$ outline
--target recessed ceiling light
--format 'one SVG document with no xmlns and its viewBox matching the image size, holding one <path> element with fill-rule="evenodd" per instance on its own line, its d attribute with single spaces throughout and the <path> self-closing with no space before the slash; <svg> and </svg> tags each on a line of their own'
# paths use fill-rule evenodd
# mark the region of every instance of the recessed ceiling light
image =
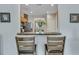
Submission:
<svg viewBox="0 0 79 59">
<path fill-rule="evenodd" d="M 49 11 L 46 12 L 49 13 Z"/>
<path fill-rule="evenodd" d="M 36 5 L 41 6 L 43 4 L 38 4 Z"/>
<path fill-rule="evenodd" d="M 33 11 L 29 12 L 32 13 L 32 12 Z"/>
<path fill-rule="evenodd" d="M 51 4 L 51 6 L 54 6 L 54 4 Z"/>
<path fill-rule="evenodd" d="M 30 4 L 25 4 L 27 6 Z"/>
</svg>

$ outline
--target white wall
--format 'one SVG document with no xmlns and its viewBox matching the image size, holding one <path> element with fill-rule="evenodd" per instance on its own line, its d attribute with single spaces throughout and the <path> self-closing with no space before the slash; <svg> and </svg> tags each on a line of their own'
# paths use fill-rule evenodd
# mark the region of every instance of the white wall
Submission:
<svg viewBox="0 0 79 59">
<path fill-rule="evenodd" d="M 75 4 L 77 5 L 58 5 L 58 16 L 59 26 L 59 30 L 62 34 L 66 36 L 65 46 L 65 50 L 64 54 L 79 54 L 79 23 L 70 23 L 70 13 L 79 13 L 79 5 Z"/>
<path fill-rule="evenodd" d="M 10 54 L 17 54 L 17 51 L 15 37 L 16 33 L 18 32 L 20 27 L 19 24 L 20 23 L 19 20 L 20 16 L 19 18 L 20 14 L 20 10 L 19 5 L 15 4 L 17 5 L 12 5 L 14 4 L 10 5 L 12 4 L 8 5 L 4 4 L 6 5 L 1 5 L 0 3 L 0 12 L 9 12 L 11 15 L 11 22 L 9 23 L 1 23 L 0 21 L 0 43 L 1 41 L 0 45 L 1 44 L 0 48 L 1 50 L 1 54 L 5 54 L 4 55 L 8 54 L 12 55 Z"/>
<path fill-rule="evenodd" d="M 24 4 L 20 4 L 20 16 L 24 16 L 22 15 L 27 14 L 27 10 L 28 10 L 27 6 Z"/>
<path fill-rule="evenodd" d="M 53 14 L 47 14 L 47 32 L 57 32 L 57 16 L 56 18 L 57 14 L 55 13 Z M 51 24 L 52 24 L 52 25 L 51 26 Z"/>
</svg>

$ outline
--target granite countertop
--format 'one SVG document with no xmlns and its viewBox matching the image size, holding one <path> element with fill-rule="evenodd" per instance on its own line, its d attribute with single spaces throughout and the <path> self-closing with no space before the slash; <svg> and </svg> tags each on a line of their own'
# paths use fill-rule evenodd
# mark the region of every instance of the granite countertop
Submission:
<svg viewBox="0 0 79 59">
<path fill-rule="evenodd" d="M 20 32 L 22 33 L 17 33 L 17 35 L 61 35 L 61 33 L 57 32 L 48 32 L 42 33 L 30 32 Z"/>
</svg>

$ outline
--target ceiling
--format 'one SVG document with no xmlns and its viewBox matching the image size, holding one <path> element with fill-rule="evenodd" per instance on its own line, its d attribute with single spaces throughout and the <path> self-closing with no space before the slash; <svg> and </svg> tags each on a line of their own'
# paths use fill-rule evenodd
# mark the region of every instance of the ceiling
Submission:
<svg viewBox="0 0 79 59">
<path fill-rule="evenodd" d="M 27 14 L 30 15 L 44 15 L 48 13 L 56 13 L 57 11 L 57 5 L 56 4 L 52 6 L 50 5 L 52 4 L 28 4 L 30 5 L 25 5 L 25 7 L 27 10 Z"/>
</svg>

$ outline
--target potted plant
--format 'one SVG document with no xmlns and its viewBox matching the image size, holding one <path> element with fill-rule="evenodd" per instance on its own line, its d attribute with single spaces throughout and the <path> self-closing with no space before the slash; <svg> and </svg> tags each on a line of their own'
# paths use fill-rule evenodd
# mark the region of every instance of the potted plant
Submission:
<svg viewBox="0 0 79 59">
<path fill-rule="evenodd" d="M 46 25 L 47 25 L 47 24 L 46 20 L 39 19 L 35 21 L 35 24 L 36 22 L 39 27 L 39 29 L 37 30 L 39 33 L 44 32 L 43 26 Z"/>
</svg>

